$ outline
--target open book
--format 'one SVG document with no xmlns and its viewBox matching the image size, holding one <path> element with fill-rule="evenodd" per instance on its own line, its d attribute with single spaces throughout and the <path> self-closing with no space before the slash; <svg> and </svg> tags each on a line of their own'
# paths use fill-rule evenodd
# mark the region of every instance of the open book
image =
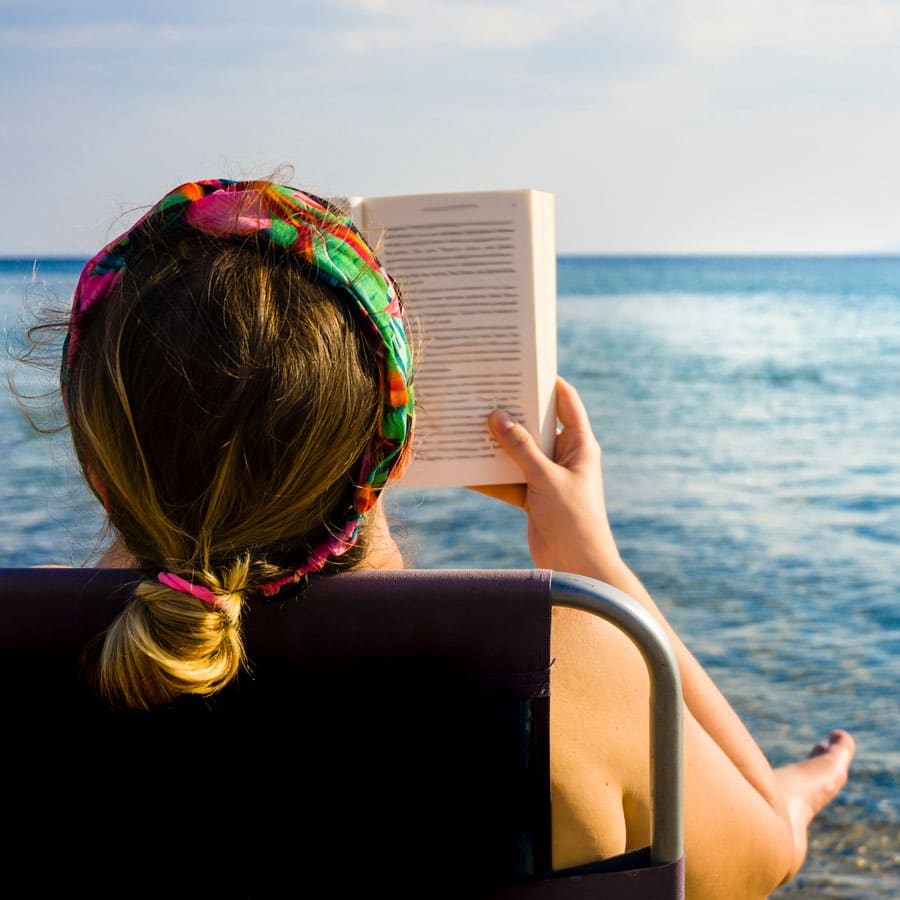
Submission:
<svg viewBox="0 0 900 900">
<path fill-rule="evenodd" d="M 556 358 L 556 269 L 554 196 L 533 190 L 502 191 L 349 199 L 352 217 L 400 287 L 412 333 L 416 363 L 414 382 L 417 406 L 412 463 L 398 487 L 438 487 L 522 482 L 521 473 L 492 439 L 485 424 L 490 411 L 502 407 L 528 428 L 549 455 L 552 451 L 556 430 L 555 400 Z"/>
</svg>

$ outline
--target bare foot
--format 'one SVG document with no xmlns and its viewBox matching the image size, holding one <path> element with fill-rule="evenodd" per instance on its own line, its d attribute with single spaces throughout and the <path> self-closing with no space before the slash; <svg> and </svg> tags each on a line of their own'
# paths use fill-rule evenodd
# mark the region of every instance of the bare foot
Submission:
<svg viewBox="0 0 900 900">
<path fill-rule="evenodd" d="M 794 836 L 794 863 L 790 875 L 794 875 L 802 866 L 807 850 L 807 828 L 812 820 L 840 791 L 847 782 L 850 764 L 855 752 L 855 741 L 847 731 L 835 730 L 830 733 L 828 744 L 821 742 L 815 745 L 806 759 L 776 769 L 775 774 L 781 786 Z"/>
</svg>

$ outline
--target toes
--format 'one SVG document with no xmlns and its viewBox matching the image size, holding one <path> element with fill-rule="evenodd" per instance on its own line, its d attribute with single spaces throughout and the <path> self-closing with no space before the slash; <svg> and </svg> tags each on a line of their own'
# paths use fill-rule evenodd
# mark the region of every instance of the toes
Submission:
<svg viewBox="0 0 900 900">
<path fill-rule="evenodd" d="M 856 749 L 855 741 L 849 733 L 843 730 L 839 729 L 831 732 L 830 739 L 829 737 L 831 747 L 846 754 L 848 764 L 853 759 Z"/>
<path fill-rule="evenodd" d="M 830 732 L 829 741 L 832 744 L 841 743 L 853 745 L 854 741 L 851 735 L 846 731 L 842 729 L 835 729 Z"/>
<path fill-rule="evenodd" d="M 846 755 L 849 761 L 855 753 L 855 742 L 851 735 L 842 729 L 836 729 L 830 732 L 828 742 L 821 741 L 815 744 L 807 757 L 812 758 L 817 757 L 830 752 L 835 752 Z"/>
</svg>

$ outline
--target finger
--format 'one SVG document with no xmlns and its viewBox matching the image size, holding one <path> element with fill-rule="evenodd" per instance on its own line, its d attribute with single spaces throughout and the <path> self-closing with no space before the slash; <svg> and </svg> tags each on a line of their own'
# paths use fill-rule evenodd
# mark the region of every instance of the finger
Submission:
<svg viewBox="0 0 900 900">
<path fill-rule="evenodd" d="M 496 485 L 480 485 L 468 486 L 468 489 L 519 508 L 526 509 L 527 487 L 522 484 L 500 484 Z"/>
<path fill-rule="evenodd" d="M 574 430 L 592 432 L 588 413 L 575 387 L 560 377 L 557 380 L 557 417 L 562 424 L 564 428 L 570 428 Z"/>
<path fill-rule="evenodd" d="M 489 415 L 488 422 L 491 433 L 504 450 L 520 468 L 527 482 L 531 483 L 541 477 L 553 464 L 544 454 L 526 429 L 503 410 L 496 410 Z"/>
</svg>

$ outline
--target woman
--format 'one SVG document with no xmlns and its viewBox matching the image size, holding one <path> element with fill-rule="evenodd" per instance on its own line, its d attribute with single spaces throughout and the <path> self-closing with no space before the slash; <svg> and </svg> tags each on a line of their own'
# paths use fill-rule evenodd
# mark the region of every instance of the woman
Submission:
<svg viewBox="0 0 900 900">
<path fill-rule="evenodd" d="M 63 363 L 63 395 L 77 454 L 88 482 L 103 503 L 117 540 L 101 564 L 138 566 L 149 574 L 106 636 L 95 676 L 99 692 L 110 704 L 143 710 L 165 705 L 186 694 L 212 695 L 231 680 L 244 662 L 239 618 L 246 598 L 255 592 L 273 597 L 303 578 L 358 567 L 403 567 L 378 501 L 383 486 L 400 475 L 408 456 L 413 422 L 412 364 L 396 286 L 347 219 L 318 198 L 269 182 L 210 181 L 184 185 L 164 197 L 137 225 L 88 262 L 76 292 Z M 559 433 L 553 461 L 544 456 L 525 431 L 501 410 L 492 414 L 488 427 L 522 470 L 523 484 L 479 489 L 527 511 L 530 552 L 536 565 L 596 577 L 633 595 L 662 622 L 679 656 L 686 712 L 686 829 L 689 897 L 762 897 L 795 873 L 804 861 L 808 823 L 845 783 L 854 748 L 851 736 L 837 730 L 804 761 L 773 771 L 743 725 L 619 556 L 605 510 L 600 451 L 575 388 L 561 381 L 558 392 Z M 572 611 L 557 610 L 553 622 L 552 758 L 554 866 L 576 865 L 648 844 L 649 787 L 644 762 L 648 722 L 633 711 L 647 707 L 649 690 L 644 665 L 630 643 L 609 625 Z"/>
</svg>

